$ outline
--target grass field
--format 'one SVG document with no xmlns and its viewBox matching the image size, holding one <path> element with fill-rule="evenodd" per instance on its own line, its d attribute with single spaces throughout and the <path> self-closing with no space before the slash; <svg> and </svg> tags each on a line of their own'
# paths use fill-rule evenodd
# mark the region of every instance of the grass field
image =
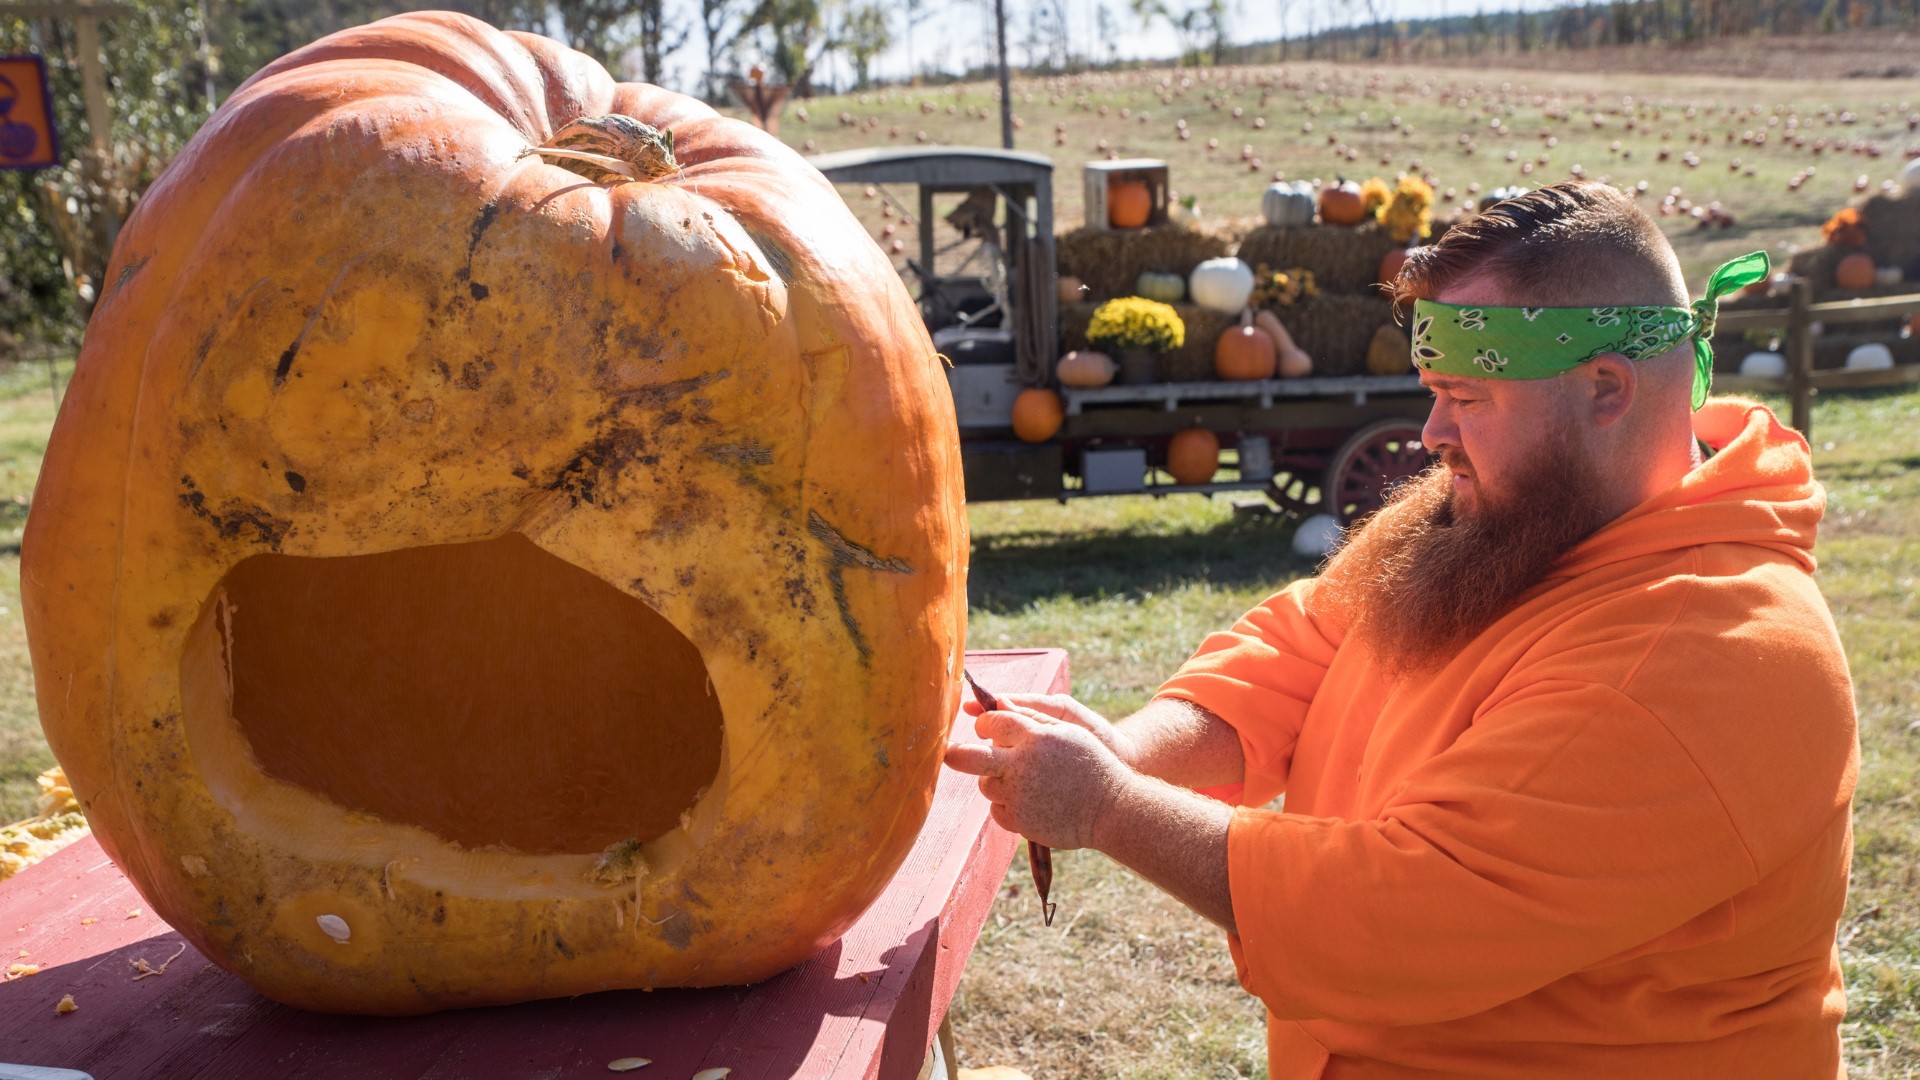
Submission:
<svg viewBox="0 0 1920 1080">
<path fill-rule="evenodd" d="M 1714 261 L 1760 246 L 1782 257 L 1850 196 L 1857 174 L 1877 184 L 1920 139 L 1907 120 L 1920 106 L 1920 82 L 1910 78 L 1776 82 L 1701 75 L 1295 66 L 1285 69 L 1135 73 L 1016 82 L 1022 146 L 1054 156 L 1063 228 L 1079 217 L 1079 161 L 1112 154 L 1173 159 L 1175 188 L 1195 198 L 1205 218 L 1250 218 L 1269 178 L 1387 175 L 1425 168 L 1443 191 L 1562 179 L 1572 168 L 1730 208 L 1739 224 L 1715 231 L 1664 218 L 1696 286 Z M 1845 1035 L 1853 1076 L 1867 1080 L 1920 1077 L 1920 637 L 1911 631 L 1920 615 L 1920 390 L 1821 399 L 1815 410 L 1817 467 L 1831 494 L 1819 572 L 1854 665 L 1865 760 L 1859 786 L 1854 890 L 1841 934 L 1852 1004 Z M 963 1064 L 1016 1064 L 1039 1076 L 1208 1077 L 1265 1076 L 1262 1008 L 1237 987 L 1221 936 L 1206 923 L 1098 855 L 1057 856 L 1057 925 L 1043 929 L 1018 861 L 969 967 L 953 1012 Z M 1114 717 L 1137 707 L 1198 641 L 1312 565 L 1290 554 L 1287 521 L 1234 516 L 1226 502 L 1189 497 L 974 506 L 972 646 L 1047 645 L 1070 649 L 1077 694 Z M 37 724 L 18 600 L 18 537 L 55 408 L 44 367 L 0 371 L 0 821 L 31 812 L 34 775 L 52 762 Z M 993 146 L 999 129 L 989 88 L 977 85 L 815 100 L 788 110 L 784 138 L 817 150 L 928 140 Z M 1818 154 L 1782 145 L 1790 123 L 1813 139 L 1845 139 L 1848 150 Z M 876 203 L 851 200 L 877 232 L 887 224 Z M 1747 130 L 1773 132 L 1764 147 L 1739 141 Z M 1811 165 L 1817 174 L 1792 193 L 1787 180 Z M 1194 134 L 1180 142 L 1176 119 Z"/>
<path fill-rule="evenodd" d="M 1167 159 L 1177 196 L 1194 198 L 1204 221 L 1257 221 L 1260 193 L 1275 176 L 1324 179 L 1428 172 L 1447 211 L 1472 193 L 1509 185 L 1535 186 L 1579 175 L 1646 187 L 1650 213 L 1670 191 L 1699 207 L 1719 203 L 1736 218 L 1731 228 L 1702 229 L 1682 213 L 1663 220 L 1696 289 L 1716 263 L 1761 247 L 1783 260 L 1793 246 L 1819 241 L 1815 228 L 1849 199 L 1860 176 L 1873 187 L 1896 176 L 1908 151 L 1920 155 L 1920 78 L 1767 81 L 1715 75 L 1361 66 L 1302 63 L 1279 67 L 1134 71 L 1014 80 L 1016 146 L 1054 159 L 1056 216 L 1065 228 L 1081 220 L 1081 163 L 1113 156 Z M 934 88 L 898 88 L 812 101 L 788 108 L 780 137 L 807 152 L 926 143 L 999 146 L 998 100 L 991 84 L 976 83 Z M 877 235 L 889 226 L 878 201 L 849 199 Z M 1793 191 L 1788 182 L 1810 167 L 1815 172 Z M 911 228 L 898 231 L 912 254 Z"/>
</svg>

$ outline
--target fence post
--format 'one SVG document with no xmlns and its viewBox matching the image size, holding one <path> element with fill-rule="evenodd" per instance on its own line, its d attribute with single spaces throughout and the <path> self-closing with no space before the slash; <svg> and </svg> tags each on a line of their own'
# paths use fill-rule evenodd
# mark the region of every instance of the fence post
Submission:
<svg viewBox="0 0 1920 1080">
<path fill-rule="evenodd" d="M 1791 425 L 1811 442 L 1811 376 L 1813 368 L 1813 348 L 1809 309 L 1811 305 L 1811 282 L 1804 277 L 1795 277 L 1791 282 L 1787 345 L 1788 375 Z"/>
</svg>

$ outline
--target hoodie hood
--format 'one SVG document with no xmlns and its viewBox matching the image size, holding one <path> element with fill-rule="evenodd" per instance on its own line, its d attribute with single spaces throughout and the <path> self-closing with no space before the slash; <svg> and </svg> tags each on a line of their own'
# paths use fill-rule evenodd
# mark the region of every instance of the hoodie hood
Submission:
<svg viewBox="0 0 1920 1080">
<path fill-rule="evenodd" d="M 1817 566 L 1812 552 L 1825 505 L 1825 489 L 1813 479 L 1810 447 L 1802 435 L 1782 424 L 1765 405 L 1744 398 L 1713 398 L 1694 414 L 1694 434 L 1716 453 L 1691 471 L 1677 484 L 1634 508 L 1567 552 L 1550 577 L 1574 577 L 1609 563 L 1685 548 L 1724 542 L 1759 546 L 1796 562 L 1810 575 Z"/>
</svg>

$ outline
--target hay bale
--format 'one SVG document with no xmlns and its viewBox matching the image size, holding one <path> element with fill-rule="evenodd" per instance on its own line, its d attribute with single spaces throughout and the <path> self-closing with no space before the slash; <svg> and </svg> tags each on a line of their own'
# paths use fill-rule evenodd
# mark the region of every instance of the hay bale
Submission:
<svg viewBox="0 0 1920 1080">
<path fill-rule="evenodd" d="M 1313 358 L 1315 375 L 1367 375 L 1366 359 L 1369 346 L 1378 328 L 1393 323 L 1392 304 L 1383 297 L 1323 293 L 1319 296 L 1300 300 L 1291 306 L 1272 309 L 1296 343 Z"/>
<path fill-rule="evenodd" d="M 1156 379 L 1162 382 L 1188 382 L 1214 379 L 1213 351 L 1220 334 L 1238 321 L 1237 317 L 1186 303 L 1172 305 L 1185 325 L 1185 338 L 1182 347 L 1160 355 L 1156 368 Z M 1086 337 L 1086 332 L 1098 303 L 1083 302 L 1062 307 L 1060 317 L 1062 356 L 1068 351 L 1092 348 Z"/>
<path fill-rule="evenodd" d="M 1877 266 L 1895 266 L 1911 270 L 1912 265 L 1920 256 L 1920 192 L 1909 191 L 1897 196 L 1881 193 L 1868 198 L 1859 208 L 1867 236 L 1867 249 Z"/>
<path fill-rule="evenodd" d="M 1262 226 L 1249 232 L 1239 245 L 1239 258 L 1253 266 L 1265 265 L 1277 271 L 1300 266 L 1313 271 L 1321 292 L 1378 296 L 1377 275 L 1382 257 L 1391 249 L 1402 245 L 1391 239 L 1376 222 L 1353 227 L 1316 225 L 1297 227 Z"/>
<path fill-rule="evenodd" d="M 1191 230 L 1175 224 L 1124 232 L 1081 228 L 1056 236 L 1056 260 L 1060 274 L 1078 277 L 1088 288 L 1087 299 L 1098 301 L 1134 295 L 1136 279 L 1145 271 L 1172 272 L 1187 277 L 1201 261 L 1226 255 L 1231 244 L 1227 235 Z"/>
</svg>

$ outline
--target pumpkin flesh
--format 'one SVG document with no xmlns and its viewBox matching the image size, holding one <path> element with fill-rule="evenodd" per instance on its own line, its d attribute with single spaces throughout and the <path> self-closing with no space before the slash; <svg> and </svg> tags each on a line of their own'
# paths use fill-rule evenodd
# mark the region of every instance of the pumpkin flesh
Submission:
<svg viewBox="0 0 1920 1080">
<path fill-rule="evenodd" d="M 553 42 L 434 12 L 400 16 L 333 36 L 269 65 L 229 98 L 129 217 L 46 457 L 23 547 L 23 598 L 44 728 L 101 842 L 157 911 L 207 956 L 278 1000 L 321 1010 L 400 1014 L 630 987 L 756 982 L 814 954 L 847 929 L 890 879 L 924 820 L 959 691 L 966 545 L 955 422 L 938 359 L 898 276 L 831 188 L 791 150 L 689 98 L 613 79 Z M 680 169 L 649 182 L 595 183 L 527 152 L 569 121 L 618 113 L 673 132 Z"/>
</svg>

